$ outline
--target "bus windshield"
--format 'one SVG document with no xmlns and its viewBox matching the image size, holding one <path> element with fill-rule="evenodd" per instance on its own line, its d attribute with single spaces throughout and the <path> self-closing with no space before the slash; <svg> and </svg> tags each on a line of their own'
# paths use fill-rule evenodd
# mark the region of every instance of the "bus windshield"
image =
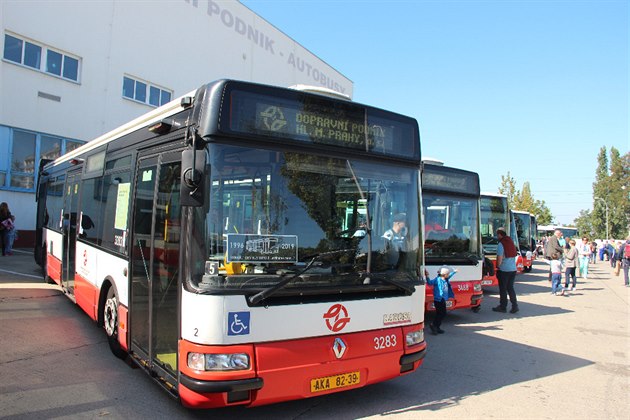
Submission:
<svg viewBox="0 0 630 420">
<path fill-rule="evenodd" d="M 476 262 L 481 258 L 478 237 L 479 233 L 477 229 L 478 221 L 478 200 L 473 198 L 435 194 L 427 192 L 423 194 L 423 206 L 425 218 L 425 255 L 427 264 L 431 264 L 431 259 L 443 259 L 472 261 Z"/>
<path fill-rule="evenodd" d="M 212 143 L 209 147 L 209 210 L 193 209 L 189 228 L 193 239 L 189 278 L 192 286 L 202 293 L 236 293 L 253 294 L 290 279 L 274 296 L 318 295 L 351 290 L 358 292 L 400 290 L 399 284 L 411 285 L 418 284 L 420 262 L 418 221 L 405 216 L 418 214 L 417 171 L 411 166 L 407 169 L 379 162 L 319 156 L 309 153 L 257 149 Z"/>
<path fill-rule="evenodd" d="M 515 221 L 519 247 L 523 251 L 531 251 L 531 218 L 529 213 L 514 212 Z"/>
<path fill-rule="evenodd" d="M 503 197 L 485 196 L 480 198 L 481 214 L 481 234 L 484 254 L 489 255 L 495 255 L 497 251 L 498 241 L 496 235 L 496 231 L 499 227 L 503 227 L 509 230 L 509 215 L 507 205 L 507 199 Z"/>
</svg>

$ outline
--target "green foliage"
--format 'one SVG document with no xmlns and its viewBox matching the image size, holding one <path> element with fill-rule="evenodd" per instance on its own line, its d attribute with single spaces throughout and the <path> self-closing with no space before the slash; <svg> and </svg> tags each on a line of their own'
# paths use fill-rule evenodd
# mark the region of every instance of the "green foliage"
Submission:
<svg viewBox="0 0 630 420">
<path fill-rule="evenodd" d="M 517 189 L 515 180 L 508 171 L 507 175 L 501 177 L 501 184 L 498 190 L 498 193 L 506 195 L 508 199 L 508 207 L 514 210 L 526 211 L 536 216 L 538 225 L 547 225 L 552 223 L 553 217 L 550 210 L 546 205 L 545 200 L 536 200 L 532 194 L 529 182 L 524 182 L 522 190 Z"/>
<path fill-rule="evenodd" d="M 578 229 L 578 230 L 582 236 L 593 237 L 593 229 L 591 221 L 591 212 L 588 210 L 581 210 L 579 216 L 574 220 L 574 224 Z"/>
<path fill-rule="evenodd" d="M 593 184 L 593 210 L 589 215 L 590 231 L 594 238 L 611 238 L 620 239 L 625 238 L 629 235 L 630 219 L 630 152 L 621 157 L 619 150 L 612 147 L 608 156 L 606 147 L 602 147 L 597 157 L 598 165 L 596 171 L 596 178 Z M 588 213 L 581 213 L 576 221 L 585 222 L 581 219 Z M 608 207 L 608 233 L 606 229 L 607 219 L 605 214 Z"/>
<path fill-rule="evenodd" d="M 518 192 L 514 178 L 511 176 L 509 170 L 506 176 L 501 175 L 501 184 L 498 190 L 498 194 L 502 194 L 507 196 L 508 206 L 509 208 L 513 208 L 512 205 L 515 196 Z"/>
</svg>

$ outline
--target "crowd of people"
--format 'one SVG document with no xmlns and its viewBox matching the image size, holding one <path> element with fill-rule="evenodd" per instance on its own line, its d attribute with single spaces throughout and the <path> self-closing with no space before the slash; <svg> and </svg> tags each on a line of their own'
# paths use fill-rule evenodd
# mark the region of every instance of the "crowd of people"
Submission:
<svg viewBox="0 0 630 420">
<path fill-rule="evenodd" d="M 545 238 L 542 244 L 543 254 L 549 265 L 549 281 L 551 285 L 551 294 L 561 296 L 578 289 L 577 277 L 587 279 L 589 274 L 589 264 L 595 264 L 598 256 L 601 262 L 610 263 L 615 269 L 615 274 L 619 275 L 623 271 L 625 287 L 630 287 L 629 277 L 630 265 L 630 236 L 624 241 L 619 241 L 615 244 L 611 241 L 591 241 L 585 236 L 579 242 L 572 238 L 564 238 L 561 230 L 556 230 L 552 236 Z M 506 233 L 504 228 L 498 228 L 497 233 L 498 244 L 497 255 L 497 277 L 499 284 L 499 305 L 491 309 L 496 312 L 507 313 L 508 299 L 511 304 L 510 313 L 517 313 L 519 309 L 514 286 L 517 250 L 513 242 Z M 446 306 L 446 301 L 454 296 L 450 281 L 457 271 L 447 267 L 441 267 L 435 278 L 430 278 L 429 273 L 425 271 L 425 276 L 429 287 L 433 287 L 434 302 L 436 313 L 433 320 L 428 326 L 434 335 L 445 333 L 441 328 L 442 322 L 447 313 Z"/>
<path fill-rule="evenodd" d="M 615 269 L 615 274 L 619 275 L 623 271 L 625 287 L 630 287 L 629 279 L 630 259 L 630 236 L 624 241 L 592 241 L 587 237 L 583 237 L 578 245 L 575 239 L 564 238 L 560 230 L 555 230 L 553 235 L 543 240 L 542 246 L 545 258 L 549 261 L 550 268 L 549 273 L 549 280 L 551 284 L 551 293 L 563 296 L 566 292 L 576 290 L 577 286 L 577 276 L 587 280 L 589 272 L 589 265 L 597 263 L 597 258 L 602 263 L 607 263 Z M 562 285 L 562 278 L 564 274 L 564 285 Z"/>
</svg>

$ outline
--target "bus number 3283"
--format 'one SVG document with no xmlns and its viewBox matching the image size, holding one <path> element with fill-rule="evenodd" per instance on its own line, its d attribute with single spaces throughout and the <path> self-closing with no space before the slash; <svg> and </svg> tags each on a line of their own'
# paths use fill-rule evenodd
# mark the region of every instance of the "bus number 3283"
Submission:
<svg viewBox="0 0 630 420">
<path fill-rule="evenodd" d="M 393 334 L 391 335 L 376 337 L 374 337 L 374 348 L 377 350 L 385 349 L 387 348 L 394 347 L 398 344 L 397 343 L 396 335 Z"/>
</svg>

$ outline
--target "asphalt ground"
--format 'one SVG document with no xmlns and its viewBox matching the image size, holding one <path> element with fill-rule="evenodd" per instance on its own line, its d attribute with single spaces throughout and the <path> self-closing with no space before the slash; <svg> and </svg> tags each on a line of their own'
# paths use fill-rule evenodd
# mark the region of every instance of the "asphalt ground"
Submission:
<svg viewBox="0 0 630 420">
<path fill-rule="evenodd" d="M 380 384 L 326 396 L 250 409 L 233 409 L 189 412 L 172 400 L 138 369 L 131 369 L 110 354 L 104 335 L 81 310 L 64 297 L 57 286 L 45 284 L 30 252 L 16 249 L 14 256 L 0 259 L 0 418 L 152 418 L 159 416 L 174 418 L 240 418 L 343 419 L 388 417 L 406 419 L 460 418 L 467 419 L 630 419 L 630 347 L 629 288 L 623 285 L 623 275 L 616 277 L 607 261 L 591 265 L 589 279 L 578 279 L 578 289 L 563 296 L 551 296 L 546 264 L 541 260 L 536 261 L 532 273 L 517 275 L 516 286 L 520 310 L 517 314 L 495 313 L 489 309 L 498 303 L 497 290 L 486 290 L 480 313 L 464 310 L 450 311 L 442 326 L 446 333 L 438 336 L 427 334 L 428 352 L 424 363 L 417 372 Z"/>
</svg>

